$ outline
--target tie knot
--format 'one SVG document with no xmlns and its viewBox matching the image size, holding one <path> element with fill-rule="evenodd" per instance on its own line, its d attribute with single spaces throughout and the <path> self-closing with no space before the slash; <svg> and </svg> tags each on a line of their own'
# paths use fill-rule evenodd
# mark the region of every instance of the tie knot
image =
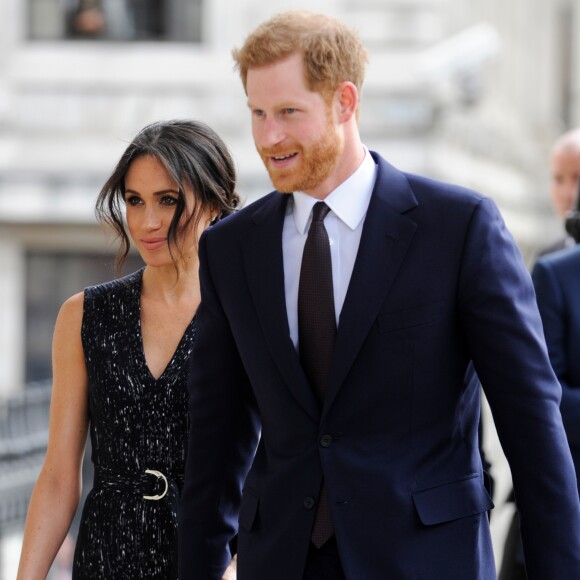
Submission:
<svg viewBox="0 0 580 580">
<path fill-rule="evenodd" d="M 330 208 L 323 202 L 317 202 L 313 208 L 312 217 L 312 221 L 323 221 L 328 213 L 330 212 Z"/>
</svg>

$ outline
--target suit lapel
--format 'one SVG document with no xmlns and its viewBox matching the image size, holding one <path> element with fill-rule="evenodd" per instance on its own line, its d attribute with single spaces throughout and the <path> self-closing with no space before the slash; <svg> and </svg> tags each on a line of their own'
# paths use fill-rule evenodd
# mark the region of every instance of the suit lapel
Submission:
<svg viewBox="0 0 580 580">
<path fill-rule="evenodd" d="M 242 250 L 248 283 L 263 333 L 272 355 L 283 377 L 296 399 L 315 421 L 319 421 L 320 411 L 316 399 L 309 385 L 290 337 L 285 297 L 282 243 L 282 232 L 287 201 L 288 197 L 274 192 L 267 202 L 258 209 L 253 217 L 255 227 L 244 240 Z"/>
<path fill-rule="evenodd" d="M 340 317 L 329 384 L 324 403 L 323 418 L 330 407 L 372 326 L 402 263 L 416 228 L 416 223 L 401 214 L 417 206 L 417 202 L 404 175 L 381 158 L 373 155 L 377 159 L 379 167 L 376 183 L 366 216 L 356 261 Z"/>
</svg>

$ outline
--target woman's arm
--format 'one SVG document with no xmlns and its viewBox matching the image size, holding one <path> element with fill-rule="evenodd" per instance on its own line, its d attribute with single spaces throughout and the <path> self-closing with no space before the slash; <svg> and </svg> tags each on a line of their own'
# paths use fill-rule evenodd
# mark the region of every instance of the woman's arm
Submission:
<svg viewBox="0 0 580 580">
<path fill-rule="evenodd" d="M 53 382 L 51 398 L 48 448 L 43 466 L 33 492 L 27 516 L 17 580 L 44 580 L 67 533 L 79 502 L 81 487 L 81 468 L 88 427 L 88 380 L 81 339 L 81 328 L 83 312 L 83 293 L 74 296 L 64 303 L 59 313 L 54 331 L 52 360 L 53 368 Z"/>
</svg>

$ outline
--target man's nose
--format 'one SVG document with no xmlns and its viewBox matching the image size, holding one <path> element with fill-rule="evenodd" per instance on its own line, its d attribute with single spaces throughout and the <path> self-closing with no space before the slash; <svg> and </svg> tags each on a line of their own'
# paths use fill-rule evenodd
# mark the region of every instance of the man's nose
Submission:
<svg viewBox="0 0 580 580">
<path fill-rule="evenodd" d="M 578 190 L 579 184 L 577 179 L 570 181 L 565 189 L 564 198 L 566 201 L 566 203 L 569 207 L 570 210 L 575 203 L 578 196 Z"/>
<path fill-rule="evenodd" d="M 259 145 L 263 147 L 274 147 L 283 141 L 285 137 L 285 134 L 279 122 L 273 117 L 271 117 L 264 120 L 261 128 L 259 137 L 260 141 Z"/>
</svg>

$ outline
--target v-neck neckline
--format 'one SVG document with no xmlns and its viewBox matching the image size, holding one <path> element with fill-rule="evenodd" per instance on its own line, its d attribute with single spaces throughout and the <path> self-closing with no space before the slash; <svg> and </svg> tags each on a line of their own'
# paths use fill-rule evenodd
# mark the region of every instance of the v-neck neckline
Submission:
<svg viewBox="0 0 580 580">
<path fill-rule="evenodd" d="M 156 384 L 165 378 L 172 366 L 195 320 L 195 313 L 185 329 L 173 353 L 160 375 L 156 378 L 151 371 L 147 362 L 145 353 L 142 329 L 141 308 L 142 283 L 143 279 L 144 267 L 138 273 L 138 277 L 134 293 L 135 305 L 135 311 L 137 331 L 136 336 L 138 345 L 138 349 L 141 360 L 141 364 L 149 380 L 151 380 Z"/>
</svg>

